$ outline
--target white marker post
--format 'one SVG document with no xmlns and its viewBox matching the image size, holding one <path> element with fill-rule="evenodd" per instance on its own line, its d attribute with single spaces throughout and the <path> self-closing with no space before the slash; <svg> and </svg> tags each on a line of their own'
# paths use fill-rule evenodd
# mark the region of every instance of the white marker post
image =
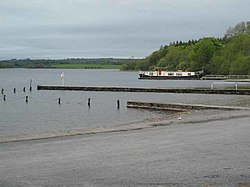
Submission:
<svg viewBox="0 0 250 187">
<path fill-rule="evenodd" d="M 211 86 L 211 90 L 215 89 L 214 88 L 214 83 L 212 81 Z"/>
<path fill-rule="evenodd" d="M 61 77 L 62 82 L 62 86 L 64 86 L 64 72 L 62 72 Z"/>
</svg>

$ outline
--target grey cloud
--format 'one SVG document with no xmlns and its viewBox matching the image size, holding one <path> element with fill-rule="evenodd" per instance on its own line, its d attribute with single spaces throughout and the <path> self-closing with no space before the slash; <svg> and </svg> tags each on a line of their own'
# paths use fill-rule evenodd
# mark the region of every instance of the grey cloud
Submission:
<svg viewBox="0 0 250 187">
<path fill-rule="evenodd" d="M 185 40 L 207 36 L 221 37 L 227 28 L 241 21 L 249 20 L 250 13 L 248 6 L 248 0 L 188 0 L 190 1 L 182 0 L 128 0 L 124 1 L 116 0 L 73 0 L 28 0 L 24 1 L 18 0 L 0 0 L 0 59 L 9 58 L 56 58 L 79 57 L 109 57 L 116 56 L 126 57 L 133 56 L 142 57 L 147 55 L 154 50 L 174 40 Z"/>
</svg>

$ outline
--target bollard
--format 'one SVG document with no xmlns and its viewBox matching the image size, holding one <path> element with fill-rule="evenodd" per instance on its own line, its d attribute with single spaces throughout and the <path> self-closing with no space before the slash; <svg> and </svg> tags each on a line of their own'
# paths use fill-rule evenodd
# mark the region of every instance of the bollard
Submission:
<svg viewBox="0 0 250 187">
<path fill-rule="evenodd" d="M 28 96 L 26 96 L 26 103 L 28 103 Z"/>
<path fill-rule="evenodd" d="M 30 93 L 32 90 L 32 78 L 30 81 Z"/>
<path fill-rule="evenodd" d="M 239 83 L 235 82 L 235 87 L 236 91 L 238 88 L 238 84 Z"/>
<path fill-rule="evenodd" d="M 6 95 L 4 95 L 3 98 L 4 101 L 6 101 Z"/>
<path fill-rule="evenodd" d="M 120 109 L 120 102 L 121 101 L 117 100 L 117 109 Z"/>
<path fill-rule="evenodd" d="M 4 94 L 4 89 L 1 89 L 1 93 Z"/>
<path fill-rule="evenodd" d="M 60 106 L 61 102 L 61 99 L 59 97 L 58 99 L 58 103 Z"/>
<path fill-rule="evenodd" d="M 25 92 L 25 86 L 23 89 L 23 92 Z"/>
<path fill-rule="evenodd" d="M 88 98 L 88 105 L 90 108 L 90 100 L 92 99 Z"/>
<path fill-rule="evenodd" d="M 16 88 L 15 89 L 14 87 L 13 92 L 16 93 Z"/>
</svg>

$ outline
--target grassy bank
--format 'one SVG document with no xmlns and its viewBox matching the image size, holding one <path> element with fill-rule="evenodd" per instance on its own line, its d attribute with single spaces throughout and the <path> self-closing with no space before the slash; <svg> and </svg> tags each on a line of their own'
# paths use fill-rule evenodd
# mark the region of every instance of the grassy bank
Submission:
<svg viewBox="0 0 250 187">
<path fill-rule="evenodd" d="M 51 68 L 66 69 L 120 69 L 121 67 L 121 65 L 103 64 L 53 64 L 52 63 Z"/>
</svg>

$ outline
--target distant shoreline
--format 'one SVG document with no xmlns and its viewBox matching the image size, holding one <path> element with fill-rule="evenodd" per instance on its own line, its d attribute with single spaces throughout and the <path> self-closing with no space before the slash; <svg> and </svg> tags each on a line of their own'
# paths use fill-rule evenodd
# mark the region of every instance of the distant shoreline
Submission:
<svg viewBox="0 0 250 187">
<path fill-rule="evenodd" d="M 121 68 L 123 64 L 125 64 L 129 62 L 136 62 L 141 59 L 132 59 L 126 58 L 128 59 L 112 58 L 93 58 L 89 59 L 79 58 L 74 58 L 70 59 L 57 59 L 59 60 L 51 59 L 16 59 L 4 60 L 0 60 L 0 68 L 56 68 L 77 69 L 119 69 Z"/>
<path fill-rule="evenodd" d="M 53 69 L 120 69 L 121 67 L 121 65 L 109 64 L 52 64 L 51 67 Z"/>
<path fill-rule="evenodd" d="M 12 67 L 7 66 L 3 67 L 0 66 L 0 69 L 18 69 L 22 68 L 29 69 L 120 69 L 122 65 L 112 64 L 52 64 L 48 65 L 44 64 L 33 64 L 28 67 L 23 66 L 17 67 L 14 66 Z"/>
</svg>

